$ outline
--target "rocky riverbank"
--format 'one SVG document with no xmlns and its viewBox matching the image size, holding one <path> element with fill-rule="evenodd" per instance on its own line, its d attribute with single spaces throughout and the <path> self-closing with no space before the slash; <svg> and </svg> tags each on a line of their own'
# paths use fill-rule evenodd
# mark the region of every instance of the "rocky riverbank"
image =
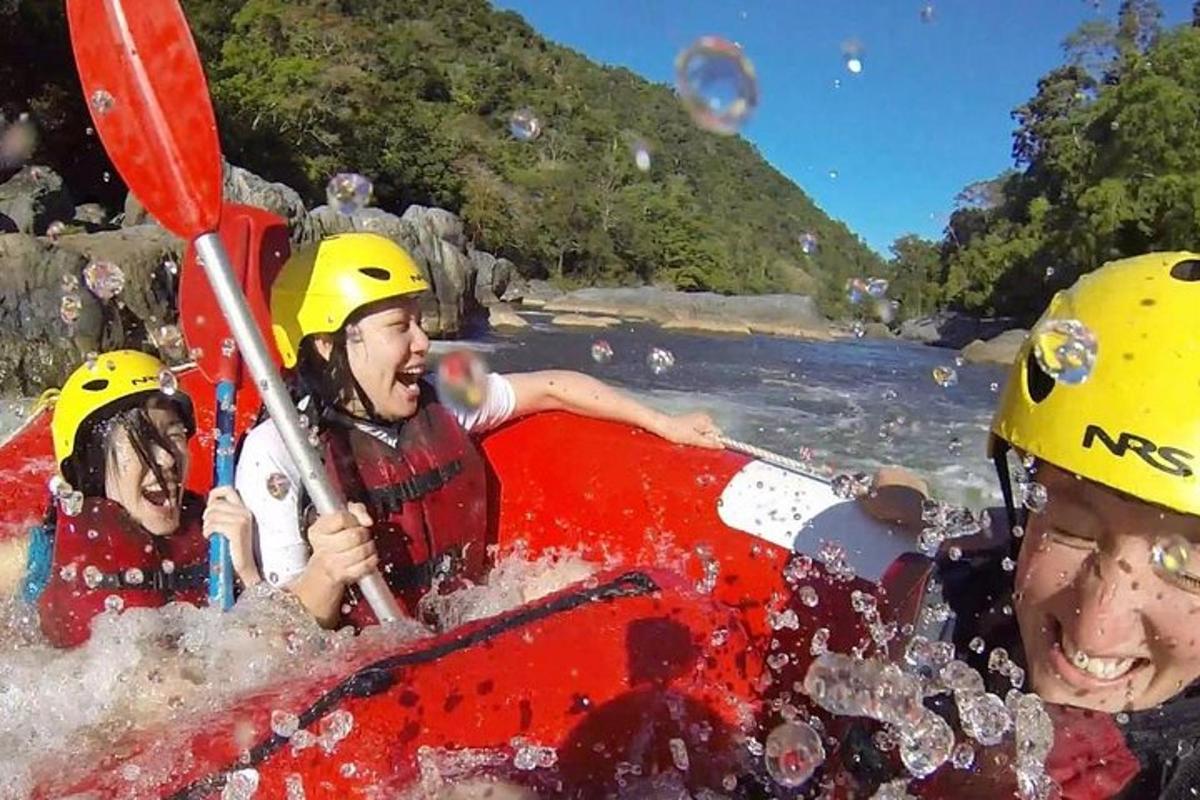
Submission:
<svg viewBox="0 0 1200 800">
<path fill-rule="evenodd" d="M 482 325 L 513 330 L 529 325 L 518 311 L 536 309 L 553 313 L 559 326 L 605 328 L 629 319 L 656 323 L 665 329 L 738 336 L 757 334 L 826 341 L 841 336 L 900 337 L 928 344 L 958 349 L 1012 327 L 1012 319 L 983 320 L 949 312 L 906 322 L 895 330 L 876 322 L 853 330 L 824 317 L 811 297 L 799 295 L 726 296 L 710 293 L 684 293 L 656 287 L 589 288 L 566 291 L 544 281 L 521 279 L 515 264 L 473 247 L 460 217 L 446 210 L 412 205 L 399 216 L 370 206 L 345 215 L 325 205 L 309 209 L 295 190 L 226 164 L 224 192 L 228 201 L 267 209 L 286 220 L 293 248 L 332 234 L 354 230 L 376 232 L 396 240 L 413 254 L 433 287 L 423 307 L 426 326 L 434 337 L 456 337 Z M 87 352 L 120 347 L 153 347 L 177 324 L 177 286 L 185 244 L 159 226 L 131 194 L 118 214 L 96 204 L 74 205 L 70 190 L 51 168 L 29 165 L 0 183 L 0 391 L 32 393 L 61 382 Z M 89 264 L 115 264 L 121 278 L 117 292 L 95 291 L 86 278 Z M 1011 335 L 1000 345 L 971 345 L 964 357 L 1000 361 L 1020 339 Z M 184 346 L 174 358 L 187 357 Z"/>
</svg>

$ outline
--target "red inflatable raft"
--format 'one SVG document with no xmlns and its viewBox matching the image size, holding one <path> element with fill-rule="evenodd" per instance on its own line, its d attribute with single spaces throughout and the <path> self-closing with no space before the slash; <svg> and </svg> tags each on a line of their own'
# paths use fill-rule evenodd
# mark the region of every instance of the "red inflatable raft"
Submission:
<svg viewBox="0 0 1200 800">
<path fill-rule="evenodd" d="M 822 484 L 728 453 L 677 447 L 642 431 L 562 414 L 544 414 L 509 425 L 483 438 L 491 480 L 490 530 L 502 549 L 521 540 L 533 556 L 549 548 L 582 546 L 585 556 L 616 568 L 515 611 L 381 652 L 365 652 L 342 675 L 296 682 L 246 699 L 224 715 L 135 740 L 84 772 L 64 771 L 44 783 L 39 796 L 131 797 L 128 774 L 155 775 L 158 796 L 181 798 L 220 797 L 226 785 L 252 771 L 258 797 L 307 797 L 395 797 L 430 783 L 429 759 L 469 763 L 510 754 L 498 770 L 554 796 L 610 797 L 627 777 L 676 770 L 685 785 L 719 789 L 754 768 L 737 740 L 754 730 L 766 684 L 764 661 L 774 635 L 767 616 L 784 608 L 791 593 L 781 573 L 794 548 L 817 554 L 823 531 L 836 531 L 869 579 L 902 547 Z M 0 515 L 0 531 L 16 530 L 41 516 L 50 469 L 49 413 L 41 412 L 0 448 L 0 466 L 21 471 L 22 483 Z M 314 734 L 339 720 L 352 720 L 333 747 L 302 747 L 271 732 L 271 714 L 283 708 Z M 197 372 L 183 372 L 180 385 L 196 400 L 199 431 L 212 430 L 211 391 Z M 203 492 L 211 463 L 211 434 L 196 436 L 192 488 Z"/>
</svg>

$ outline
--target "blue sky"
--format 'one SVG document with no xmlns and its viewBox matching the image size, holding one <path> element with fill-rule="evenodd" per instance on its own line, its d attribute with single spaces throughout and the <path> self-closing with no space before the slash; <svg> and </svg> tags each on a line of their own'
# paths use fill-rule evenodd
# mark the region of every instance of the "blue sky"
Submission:
<svg viewBox="0 0 1200 800">
<path fill-rule="evenodd" d="M 1033 94 L 1038 77 L 1062 60 L 1061 41 L 1082 21 L 1100 14 L 1115 19 L 1117 0 L 1100 0 L 1099 12 L 1090 0 L 933 0 L 935 21 L 923 24 L 920 13 L 925 0 L 492 0 L 497 7 L 517 11 L 544 35 L 604 63 L 622 65 L 656 82 L 671 82 L 674 56 L 700 35 L 717 34 L 739 43 L 758 68 L 760 107 L 742 132 L 770 162 L 794 180 L 830 215 L 844 221 L 880 253 L 898 236 L 910 231 L 937 238 L 959 190 L 974 180 L 991 177 L 1011 165 L 1011 110 Z M 852 76 L 844 67 L 840 46 L 855 38 L 865 47 L 863 73 Z M 1191 0 L 1162 0 L 1167 25 L 1190 18 Z"/>
</svg>

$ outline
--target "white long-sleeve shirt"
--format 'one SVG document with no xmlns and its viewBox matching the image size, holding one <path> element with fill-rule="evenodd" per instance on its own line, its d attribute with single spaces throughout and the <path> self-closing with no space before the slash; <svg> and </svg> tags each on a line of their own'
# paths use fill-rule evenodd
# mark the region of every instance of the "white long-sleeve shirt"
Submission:
<svg viewBox="0 0 1200 800">
<path fill-rule="evenodd" d="M 311 552 L 303 534 L 301 501 L 304 496 L 299 470 L 289 456 L 275 423 L 268 418 L 247 433 L 236 469 L 235 488 L 255 519 L 255 552 L 262 575 L 274 586 L 284 586 L 297 577 L 307 565 Z M 475 410 L 462 410 L 447 405 L 461 426 L 469 433 L 480 433 L 501 425 L 513 416 L 516 400 L 512 385 L 504 376 L 493 373 L 489 377 L 484 403 Z"/>
</svg>

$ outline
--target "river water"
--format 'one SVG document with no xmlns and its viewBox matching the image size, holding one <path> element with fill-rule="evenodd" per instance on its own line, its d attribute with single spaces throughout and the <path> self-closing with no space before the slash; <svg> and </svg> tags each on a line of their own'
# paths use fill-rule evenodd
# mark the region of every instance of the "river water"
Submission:
<svg viewBox="0 0 1200 800">
<path fill-rule="evenodd" d="M 709 412 L 729 436 L 796 458 L 811 454 L 814 462 L 837 470 L 870 470 L 885 464 L 906 466 L 925 477 L 942 500 L 978 507 L 999 499 L 992 468 L 985 454 L 986 432 L 997 395 L 991 386 L 1003 384 L 1005 369 L 989 365 L 955 365 L 956 352 L 904 342 L 861 339 L 815 342 L 768 337 L 721 337 L 664 331 L 653 325 L 627 324 L 601 331 L 560 328 L 549 323 L 550 315 L 530 313 L 531 329 L 511 335 L 492 334 L 466 345 L 482 350 L 492 368 L 499 372 L 557 368 L 581 370 L 630 391 L 657 408 L 668 411 L 699 409 Z M 674 354 L 675 367 L 656 375 L 646 364 L 647 353 L 656 346 Z M 933 380 L 932 370 L 945 365 L 957 370 L 958 384 L 943 388 Z M 591 358 L 592 343 L 604 339 L 615 354 L 610 362 L 600 365 Z M 439 351 L 462 343 L 438 343 Z"/>
</svg>

